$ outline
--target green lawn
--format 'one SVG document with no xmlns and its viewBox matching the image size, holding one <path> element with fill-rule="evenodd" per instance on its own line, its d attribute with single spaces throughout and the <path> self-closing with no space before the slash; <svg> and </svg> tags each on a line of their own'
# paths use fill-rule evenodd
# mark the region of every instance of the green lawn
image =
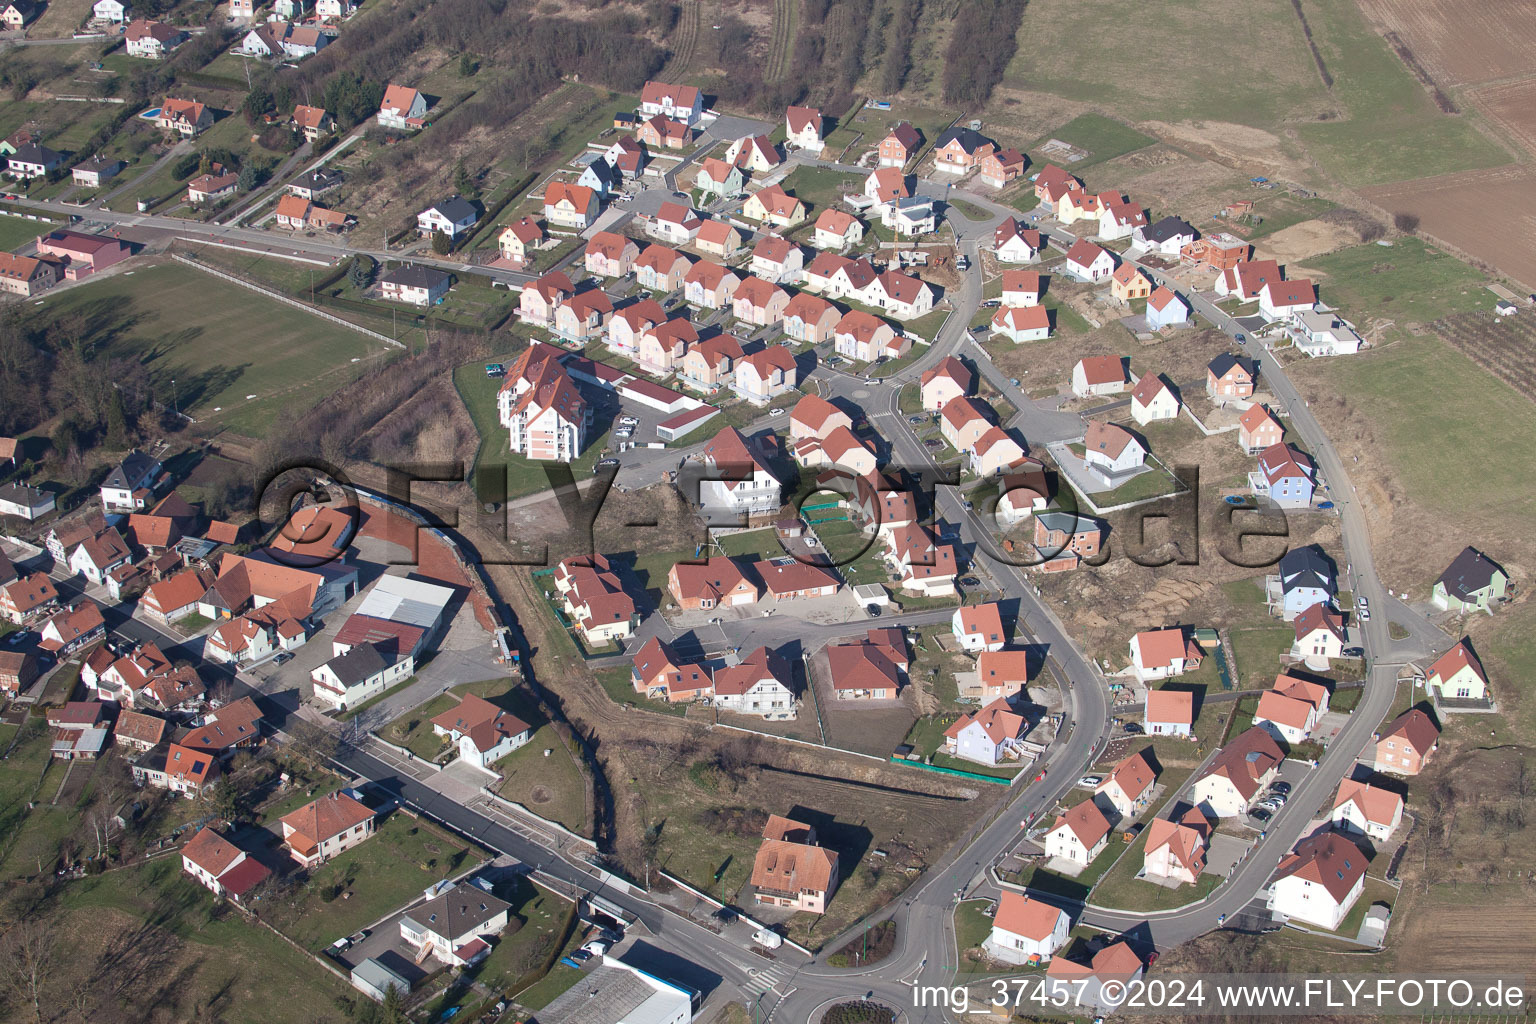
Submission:
<svg viewBox="0 0 1536 1024">
<path fill-rule="evenodd" d="M 13 216 L 0 216 L 0 249 L 11 252 L 28 243 L 35 241 L 39 235 L 45 234 L 59 226 L 46 221 L 35 221 Z"/>
<path fill-rule="evenodd" d="M 513 913 L 521 923 L 517 931 L 505 932 L 487 958 L 471 972 L 477 981 L 499 991 L 508 992 L 527 975 L 531 961 L 541 960 L 565 930 L 568 916 L 573 909 L 572 905 L 551 892 L 523 878 L 518 878 L 513 886 L 505 888 L 498 886 L 497 894 L 513 904 Z"/>
<path fill-rule="evenodd" d="M 79 313 L 87 327 L 86 342 L 103 346 L 106 357 L 137 359 L 148 367 L 158 401 L 175 404 L 204 423 L 219 424 L 246 435 L 263 437 L 280 417 L 289 421 L 350 381 L 387 349 L 359 334 L 180 264 L 161 264 L 123 273 L 75 288 L 46 303 L 38 315 L 53 321 L 68 313 Z"/>
<path fill-rule="evenodd" d="M 1080 176 L 1084 168 L 1154 144 L 1157 140 L 1122 123 L 1096 113 L 1085 113 L 1037 140 L 1029 148 L 1032 164 L 1037 168 L 1052 161 L 1052 156 L 1040 152 L 1040 147 L 1051 139 L 1056 139 L 1088 152 L 1086 159 L 1066 165 L 1071 172 Z M 1024 198 L 1026 202 L 1033 202 L 1033 191 Z"/>
<path fill-rule="evenodd" d="M 844 520 L 839 522 L 825 522 L 817 525 L 816 532 L 838 572 L 853 585 L 888 582 L 890 578 L 883 565 L 880 556 L 882 547 L 871 534 L 866 534 L 852 522 Z"/>
<path fill-rule="evenodd" d="M 660 700 L 653 700 L 635 691 L 632 681 L 632 670 L 628 663 L 612 667 L 594 670 L 594 675 L 609 696 L 615 703 L 651 711 L 679 716 L 686 714 L 686 707 L 682 705 L 672 705 Z"/>
<path fill-rule="evenodd" d="M 579 755 L 552 725 L 526 707 L 515 707 L 511 710 L 532 724 L 536 718 L 541 722 L 528 743 L 491 766 L 504 780 L 495 788 L 502 797 L 520 804 L 542 817 L 552 820 L 575 832 L 588 834 L 587 780 L 577 761 Z"/>
<path fill-rule="evenodd" d="M 1233 658 L 1236 663 L 1238 679 L 1235 684 L 1242 689 L 1267 688 L 1281 669 L 1280 656 L 1289 651 L 1295 640 L 1294 629 L 1289 625 L 1278 625 L 1230 630 Z"/>
<path fill-rule="evenodd" d="M 398 810 L 382 823 L 375 835 L 311 871 L 311 883 L 290 899 L 269 907 L 272 923 L 305 947 L 317 952 L 334 940 L 371 924 L 411 900 L 436 881 L 457 875 L 471 867 L 477 856 L 467 845 Z"/>
<path fill-rule="evenodd" d="M 737 556 L 754 555 L 760 558 L 775 557 L 784 553 L 775 530 L 771 527 L 759 530 L 745 531 L 717 537 L 719 547 L 725 556 Z M 661 577 L 665 580 L 665 571 Z"/>
<path fill-rule="evenodd" d="M 838 202 L 845 192 L 862 193 L 864 179 L 859 175 L 826 168 L 802 166 L 796 168 L 780 182 L 781 188 L 810 205 L 811 211 L 807 219 L 812 222 L 822 209 Z"/>
<path fill-rule="evenodd" d="M 528 459 L 510 452 L 505 428 L 500 425 L 496 399 L 503 380 L 487 377 L 484 372 L 485 360 L 478 360 L 459 367 L 454 374 L 455 385 L 480 435 L 481 440 L 475 463 L 476 473 L 483 467 L 489 470 L 506 466 L 506 498 L 511 499 L 551 489 L 545 467 L 553 464 Z M 608 433 L 589 438 L 586 447 L 569 467 L 577 481 L 592 475 L 594 466 L 607 448 Z"/>
<path fill-rule="evenodd" d="M 954 915 L 955 940 L 960 960 L 957 968 L 960 973 L 967 973 L 991 971 L 986 962 L 969 960 L 966 956 L 967 951 L 980 948 L 991 933 L 993 921 L 984 911 L 992 900 L 971 900 L 956 904 Z"/>
<path fill-rule="evenodd" d="M 1361 186 L 1505 164 L 1511 160 L 1507 152 L 1468 123 L 1472 115 L 1448 116 L 1440 112 L 1426 91 L 1366 21 L 1356 4 L 1305 2 L 1304 6 L 1317 43 L 1335 81 L 1332 94 L 1347 112 L 1341 120 L 1297 124 L 1296 132 L 1322 165 L 1349 185 Z"/>
<path fill-rule="evenodd" d="M 1415 321 L 1427 324 L 1451 313 L 1486 309 L 1490 298 L 1484 287 L 1488 277 L 1452 256 L 1431 248 L 1416 238 L 1397 239 L 1390 248 L 1367 243 L 1309 259 L 1307 264 L 1326 275 L 1318 279 L 1322 298 L 1363 328 L 1368 317 L 1377 317 L 1397 321 L 1389 337 L 1409 338 L 1403 324 Z"/>
<path fill-rule="evenodd" d="M 906 331 L 929 342 L 933 341 L 952 311 L 937 309 L 929 313 L 911 320 L 901 322 L 901 327 Z M 875 375 L 882 376 L 894 371 L 891 367 L 895 364 L 904 364 L 927 350 L 921 346 L 914 345 L 910 353 L 900 359 L 883 364 Z"/>
</svg>

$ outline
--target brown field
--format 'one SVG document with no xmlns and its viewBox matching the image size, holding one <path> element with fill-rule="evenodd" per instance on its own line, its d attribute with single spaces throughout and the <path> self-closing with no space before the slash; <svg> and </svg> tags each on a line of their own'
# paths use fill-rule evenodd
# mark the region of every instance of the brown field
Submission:
<svg viewBox="0 0 1536 1024">
<path fill-rule="evenodd" d="M 1536 175 L 1526 166 L 1510 165 L 1505 167 L 1446 175 L 1362 189 L 1361 194 L 1390 213 L 1409 212 L 1419 215 L 1422 232 L 1493 266 L 1529 288 L 1536 289 L 1536 251 L 1530 247 L 1528 223 L 1536 214 Z"/>
<path fill-rule="evenodd" d="M 1314 174 L 1310 164 L 1298 155 L 1294 145 L 1277 135 L 1243 124 L 1202 120 L 1176 123 L 1149 121 L 1134 125 L 1139 129 L 1222 164 L 1252 174 L 1259 174 L 1278 179 L 1308 180 Z"/>
<path fill-rule="evenodd" d="M 1346 225 L 1313 219 L 1290 226 L 1256 242 L 1254 255 L 1256 259 L 1273 258 L 1284 264 L 1296 263 L 1315 256 L 1359 243 L 1359 232 Z"/>
<path fill-rule="evenodd" d="M 1484 0 L 1475 4 L 1460 0 L 1358 0 L 1363 13 L 1376 30 L 1396 32 L 1429 73 L 1442 86 L 1474 84 L 1531 71 L 1530 48 L 1536 40 L 1536 26 L 1531 22 L 1529 5 L 1522 0 Z"/>
<path fill-rule="evenodd" d="M 1516 82 L 1492 85 L 1469 91 L 1469 95 L 1479 111 L 1528 152 L 1536 156 L 1536 79 L 1527 78 Z"/>
</svg>

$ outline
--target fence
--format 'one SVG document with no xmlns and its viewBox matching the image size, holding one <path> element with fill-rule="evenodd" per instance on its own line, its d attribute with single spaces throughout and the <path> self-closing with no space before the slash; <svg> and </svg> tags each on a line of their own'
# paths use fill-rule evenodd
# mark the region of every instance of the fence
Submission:
<svg viewBox="0 0 1536 1024">
<path fill-rule="evenodd" d="M 1013 778 L 1006 779 L 952 768 L 911 761 L 893 755 L 888 758 L 889 763 L 941 774 L 963 778 L 969 780 L 1002 785 L 1006 786 L 1011 785 Z"/>
<path fill-rule="evenodd" d="M 219 278 L 256 292 L 330 322 L 402 350 L 407 346 L 382 334 L 366 328 L 265 287 L 258 285 L 234 275 L 217 270 L 187 256 L 172 253 L 172 259 Z"/>
</svg>

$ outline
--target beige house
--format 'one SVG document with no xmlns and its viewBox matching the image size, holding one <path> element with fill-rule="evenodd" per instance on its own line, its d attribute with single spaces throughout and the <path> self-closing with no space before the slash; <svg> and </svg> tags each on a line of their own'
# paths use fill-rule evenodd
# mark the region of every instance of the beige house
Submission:
<svg viewBox="0 0 1536 1024">
<path fill-rule="evenodd" d="M 953 356 L 947 356 L 933 367 L 923 373 L 920 379 L 922 406 L 925 411 L 939 412 L 949 401 L 967 396 L 974 382 L 974 376 L 971 370 Z"/>
<path fill-rule="evenodd" d="M 818 845 L 815 830 L 812 826 L 771 814 L 763 832 L 763 840 L 754 859 L 751 881 L 755 901 L 766 905 L 819 914 L 824 912 L 838 884 L 838 855 Z"/>
<path fill-rule="evenodd" d="M 1090 799 L 1078 804 L 1058 816 L 1046 836 L 1044 845 L 1046 855 L 1054 858 L 1058 857 L 1085 867 L 1106 848 L 1112 825 L 1094 800 Z"/>
</svg>

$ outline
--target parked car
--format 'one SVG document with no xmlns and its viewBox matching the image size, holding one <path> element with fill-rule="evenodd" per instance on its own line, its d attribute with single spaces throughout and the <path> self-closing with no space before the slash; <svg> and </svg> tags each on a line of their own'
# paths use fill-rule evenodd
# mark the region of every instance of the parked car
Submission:
<svg viewBox="0 0 1536 1024">
<path fill-rule="evenodd" d="M 1291 785 L 1284 781 L 1275 781 L 1270 788 L 1271 792 L 1285 796 L 1291 792 Z"/>
<path fill-rule="evenodd" d="M 1078 780 L 1078 785 L 1086 787 L 1096 787 L 1103 781 L 1102 777 L 1097 775 L 1085 775 Z"/>
<path fill-rule="evenodd" d="M 13 633 L 6 638 L 6 644 L 13 647 L 21 645 L 33 639 L 33 635 L 30 631 L 24 630 L 20 630 Z"/>
<path fill-rule="evenodd" d="M 1249 816 L 1254 820 L 1260 822 L 1266 822 L 1270 820 L 1272 815 L 1269 811 L 1261 809 L 1255 809 Z"/>
<path fill-rule="evenodd" d="M 974 510 L 973 502 L 969 500 L 965 500 L 963 503 L 963 507 L 965 511 L 969 512 Z"/>
<path fill-rule="evenodd" d="M 1123 727 L 1125 733 L 1133 735 L 1142 733 L 1142 727 L 1139 723 L 1133 722 L 1126 722 Z"/>
<path fill-rule="evenodd" d="M 916 425 L 921 425 L 925 420 L 924 416 L 917 415 L 913 415 L 908 417 L 909 424 Z"/>
<path fill-rule="evenodd" d="M 609 944 L 599 939 L 591 941 L 582 946 L 579 952 L 585 952 L 592 956 L 601 956 L 605 954 L 609 948 Z"/>
<path fill-rule="evenodd" d="M 294 653 L 285 651 L 278 654 L 274 659 L 274 664 L 279 665 L 285 664 L 285 663 L 294 659 Z"/>
<path fill-rule="evenodd" d="M 624 415 L 619 418 L 618 422 L 622 425 L 634 426 L 639 424 L 639 421 L 637 417 L 630 415 Z"/>
<path fill-rule="evenodd" d="M 614 458 L 606 458 L 598 461 L 595 465 L 593 469 L 598 470 L 610 468 L 617 468 L 620 464 L 619 460 Z"/>
<path fill-rule="evenodd" d="M 782 408 L 773 408 L 768 411 L 768 415 L 771 417 L 782 415 L 784 411 Z"/>
<path fill-rule="evenodd" d="M 941 449 L 945 443 L 937 439 L 930 439 L 924 442 L 925 446 L 931 449 Z"/>
</svg>

